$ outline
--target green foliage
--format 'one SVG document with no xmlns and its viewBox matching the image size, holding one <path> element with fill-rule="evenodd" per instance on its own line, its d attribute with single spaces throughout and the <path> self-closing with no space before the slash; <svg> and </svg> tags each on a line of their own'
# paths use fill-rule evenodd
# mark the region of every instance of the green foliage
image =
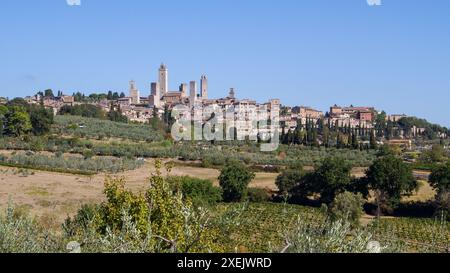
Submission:
<svg viewBox="0 0 450 273">
<path fill-rule="evenodd" d="M 16 154 L 6 157 L 0 158 L 0 165 L 19 167 L 36 169 L 59 172 L 66 172 L 70 173 L 73 171 L 84 171 L 90 174 L 101 172 L 117 173 L 138 168 L 142 166 L 144 162 L 141 160 L 99 157 L 93 158 L 82 158 L 78 156 L 65 156 L 67 157 L 50 156 L 39 154 L 16 153 Z"/>
<path fill-rule="evenodd" d="M 368 228 L 356 228 L 346 221 L 328 221 L 326 216 L 320 209 L 293 205 L 269 203 L 252 203 L 245 205 L 235 203 L 219 204 L 211 209 L 211 218 L 204 218 L 192 217 L 198 213 L 171 199 L 177 196 L 182 199 L 167 186 L 167 193 L 172 192 L 172 196 L 163 207 L 167 227 L 179 235 L 177 240 L 160 236 L 160 232 L 151 226 L 151 222 L 147 222 L 147 233 L 142 233 L 137 227 L 131 216 L 127 214 L 125 208 L 121 208 L 120 227 L 114 231 L 107 227 L 105 232 L 99 232 L 98 227 L 100 218 L 98 205 L 87 205 L 82 207 L 77 215 L 63 225 L 63 234 L 56 235 L 44 229 L 36 221 L 9 207 L 6 216 L 0 214 L 0 252 L 15 253 L 26 253 L 69 252 L 66 248 L 67 243 L 74 240 L 80 243 L 82 253 L 140 253 L 185 252 L 186 248 L 182 241 L 188 241 L 194 243 L 188 252 L 224 252 L 231 253 L 240 252 L 263 253 L 283 252 L 296 253 L 363 253 L 370 252 L 369 241 L 380 241 L 382 252 L 422 252 L 445 253 L 448 247 L 450 232 L 450 223 L 438 219 L 400 218 L 383 219 L 369 223 Z M 166 195 L 158 194 L 162 198 L 152 204 L 160 208 Z M 174 203 L 179 212 L 175 217 L 170 217 Z M 199 241 L 196 231 L 200 229 L 204 232 Z M 184 221 L 179 220 L 179 214 L 184 216 Z M 206 245 L 213 245 L 209 249 Z"/>
<path fill-rule="evenodd" d="M 393 155 L 386 155 L 388 156 L 383 156 L 374 161 L 373 165 L 366 171 L 366 179 L 370 189 L 376 192 L 377 205 L 380 210 L 383 206 L 386 209 L 391 209 L 397 207 L 403 195 L 410 195 L 418 186 L 417 180 L 414 178 L 411 167 L 398 158 Z"/>
<path fill-rule="evenodd" d="M 112 110 L 108 112 L 107 116 L 109 120 L 115 122 L 128 123 L 128 118 L 121 113 L 123 112 L 119 111 Z"/>
<path fill-rule="evenodd" d="M 436 145 L 433 145 L 431 150 L 425 151 L 421 154 L 420 159 L 421 163 L 439 163 L 446 159 L 447 157 L 446 153 L 442 145 L 434 144 Z"/>
<path fill-rule="evenodd" d="M 255 174 L 247 169 L 244 165 L 236 162 L 231 162 L 222 169 L 219 178 L 219 183 L 223 191 L 223 200 L 226 202 L 238 202 L 244 200 L 247 194 L 247 190 L 249 183 L 255 178 Z"/>
<path fill-rule="evenodd" d="M 44 91 L 44 96 L 47 97 L 54 97 L 54 95 L 52 89 L 48 89 Z"/>
<path fill-rule="evenodd" d="M 10 203 L 5 214 L 0 214 L 0 253 L 36 253 L 55 252 L 60 249 L 60 245 L 56 239 L 55 235 L 39 227 L 33 219 L 26 215 L 18 213 Z"/>
<path fill-rule="evenodd" d="M 8 106 L 0 106 L 0 136 L 4 134 L 14 137 L 19 137 L 27 134 L 31 132 L 35 135 L 43 135 L 49 132 L 53 121 L 53 113 L 42 106 L 33 105 L 29 105 L 24 101 L 20 99 L 16 99 L 9 102 Z"/>
<path fill-rule="evenodd" d="M 113 178 L 107 178 L 104 191 L 107 201 L 101 204 L 99 210 L 99 220 L 100 222 L 99 227 L 102 233 L 106 232 L 107 228 L 110 228 L 112 232 L 116 232 L 122 229 L 124 224 L 122 219 L 123 213 L 131 217 L 131 221 L 135 224 L 137 229 L 144 234 L 147 232 L 147 224 L 149 212 L 149 208 L 147 204 L 145 196 L 142 194 L 137 194 L 125 189 L 125 179 L 123 178 L 111 179 Z"/>
<path fill-rule="evenodd" d="M 176 190 L 181 191 L 185 200 L 190 200 L 194 207 L 201 207 L 210 206 L 214 205 L 222 200 L 222 192 L 220 188 L 213 186 L 213 184 L 210 180 L 206 180 L 185 176 L 171 176 L 167 178 L 168 183 Z"/>
<path fill-rule="evenodd" d="M 8 111 L 5 115 L 4 120 L 4 128 L 5 134 L 10 136 L 17 137 L 23 136 L 31 131 L 32 127 L 29 115 L 24 108 L 17 106 L 10 106 Z"/>
<path fill-rule="evenodd" d="M 55 126 L 53 129 L 53 133 L 61 135 L 83 136 L 93 138 L 105 137 L 106 136 L 127 139 L 135 141 L 162 141 L 164 138 L 162 134 L 158 131 L 153 130 L 149 125 L 141 124 L 132 124 L 122 123 L 105 120 L 75 116 L 55 116 Z"/>
<path fill-rule="evenodd" d="M 292 253 L 370 253 L 369 243 L 372 241 L 372 234 L 362 229 L 353 229 L 350 223 L 345 221 L 340 220 L 332 222 L 321 222 L 313 224 L 304 221 L 300 215 L 294 229 L 287 232 L 285 236 L 286 245 L 281 252 Z M 382 246 L 381 251 L 385 250 L 387 246 Z"/>
<path fill-rule="evenodd" d="M 96 214 L 97 220 L 93 222 L 99 236 L 107 236 L 111 238 L 122 237 L 126 240 L 131 240 L 131 243 L 139 245 L 140 251 L 145 252 L 155 251 L 160 252 L 179 252 L 183 253 L 220 251 L 221 247 L 215 243 L 217 234 L 214 228 L 208 224 L 209 217 L 206 211 L 194 209 L 189 201 L 183 200 L 182 193 L 175 193 L 161 173 L 161 162 L 157 160 L 155 173 L 149 179 L 149 188 L 145 193 L 135 193 L 125 188 L 125 179 L 108 179 L 105 184 L 106 201 L 101 204 Z M 80 234 L 78 238 L 89 237 L 89 229 Z M 79 219 L 87 219 L 83 214 Z M 73 219 L 65 222 L 72 223 Z"/>
<path fill-rule="evenodd" d="M 316 208 L 294 205 L 266 202 L 264 203 L 250 203 L 244 207 L 242 203 L 228 203 L 220 204 L 214 208 L 213 212 L 215 216 L 213 219 L 226 220 L 219 226 L 224 226 L 223 236 L 219 238 L 227 253 L 243 252 L 258 253 L 268 253 L 279 252 L 283 247 L 285 242 L 284 231 L 292 230 L 295 226 L 299 215 L 302 215 L 302 221 L 311 224 L 318 224 L 324 222 L 327 217 Z"/>
<path fill-rule="evenodd" d="M 29 111 L 30 115 L 30 119 L 32 127 L 32 131 L 34 135 L 44 135 L 50 132 L 54 117 L 52 112 L 51 111 L 46 109 L 42 106 L 30 106 L 30 110 Z"/>
<path fill-rule="evenodd" d="M 400 218 L 382 218 L 369 224 L 368 229 L 373 235 L 374 239 L 382 243 L 395 243 L 402 246 L 402 252 L 435 253 L 447 253 L 450 240 L 450 222 L 440 217 L 436 217 L 435 219 L 415 218 L 409 218 L 404 217 Z"/>
<path fill-rule="evenodd" d="M 247 197 L 249 202 L 254 203 L 260 203 L 269 202 L 271 199 L 271 197 L 267 190 L 259 188 L 248 188 L 248 190 Z"/>
<path fill-rule="evenodd" d="M 356 194 L 349 192 L 345 192 L 337 195 L 335 199 L 331 205 L 329 211 L 331 219 L 334 221 L 342 220 L 347 221 L 351 224 L 352 227 L 360 227 L 360 219 L 363 213 L 363 207 L 365 200 L 360 193 Z"/>
<path fill-rule="evenodd" d="M 344 192 L 351 184 L 353 181 L 351 175 L 351 165 L 347 163 L 344 159 L 337 157 L 330 157 L 325 159 L 322 163 L 314 172 L 311 178 L 313 180 L 312 184 L 316 192 L 320 193 L 322 201 L 328 204 L 332 202 L 337 194 Z"/>
<path fill-rule="evenodd" d="M 450 161 L 448 161 L 447 164 L 436 167 L 433 171 L 430 176 L 429 181 L 432 187 L 437 191 L 450 191 Z"/>
<path fill-rule="evenodd" d="M 439 211 L 443 211 L 450 219 L 450 161 L 448 161 L 447 164 L 436 167 L 431 174 L 429 179 L 430 185 L 437 191 L 436 197 L 436 201 Z"/>
<path fill-rule="evenodd" d="M 438 133 L 446 133 L 448 136 L 449 132 L 448 129 L 439 125 L 435 124 L 432 124 L 426 120 L 414 117 L 405 117 L 400 119 L 397 123 L 402 129 L 406 130 L 406 133 L 409 134 L 414 126 L 418 128 L 425 128 L 425 131 L 424 136 L 428 138 L 429 139 L 435 139 Z"/>
<path fill-rule="evenodd" d="M 95 204 L 83 204 L 81 208 L 79 209 L 77 213 L 73 218 L 69 217 L 66 219 L 62 226 L 63 233 L 67 237 L 73 238 L 81 234 L 90 228 L 92 223 L 94 222 L 99 212 L 99 205 Z"/>
<path fill-rule="evenodd" d="M 80 116 L 90 118 L 106 119 L 106 114 L 104 110 L 100 107 L 95 105 L 89 104 L 82 104 L 80 105 L 71 106 L 67 105 L 63 106 L 59 111 L 60 116 L 61 115 L 67 115 Z"/>
<path fill-rule="evenodd" d="M 0 137 L 2 137 L 4 133 L 4 130 L 5 116 L 8 111 L 8 108 L 5 106 L 4 105 L 0 105 Z"/>
<path fill-rule="evenodd" d="M 302 166 L 300 166 L 294 169 L 292 167 L 282 171 L 282 172 L 276 179 L 275 183 L 279 190 L 282 195 L 286 196 L 290 195 L 289 194 L 296 185 L 301 181 L 305 174 L 305 173 Z"/>
<path fill-rule="evenodd" d="M 27 101 L 25 99 L 18 97 L 17 97 L 13 99 L 9 101 L 8 100 L 7 106 L 8 108 L 17 107 L 25 109 L 27 109 L 28 105 Z"/>
</svg>

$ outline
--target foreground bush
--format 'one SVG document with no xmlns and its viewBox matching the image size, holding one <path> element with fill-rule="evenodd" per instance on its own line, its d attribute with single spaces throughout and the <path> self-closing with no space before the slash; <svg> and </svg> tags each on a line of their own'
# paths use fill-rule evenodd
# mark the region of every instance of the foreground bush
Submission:
<svg viewBox="0 0 450 273">
<path fill-rule="evenodd" d="M 57 252 L 61 249 L 59 242 L 54 235 L 39 227 L 33 219 L 25 215 L 16 213 L 12 205 L 9 205 L 5 215 L 0 215 L 0 253 L 34 253 Z"/>
<path fill-rule="evenodd" d="M 125 181 L 121 179 L 108 179 L 105 185 L 105 193 L 107 200 L 100 205 L 92 220 L 89 224 L 72 224 L 77 219 L 87 219 L 84 215 L 75 217 L 75 220 L 69 220 L 65 222 L 80 227 L 84 227 L 71 234 L 76 239 L 87 243 L 93 238 L 106 236 L 111 239 L 121 238 L 130 240 L 135 249 L 141 252 L 217 252 L 222 249 L 216 242 L 218 235 L 214 227 L 209 225 L 210 217 L 206 210 L 200 209 L 194 209 L 190 201 L 184 201 L 181 192 L 174 192 L 160 171 L 161 163 L 156 161 L 156 172 L 149 179 L 149 189 L 144 193 L 134 193 L 125 189 Z M 66 230 L 75 230 L 70 228 Z"/>
<path fill-rule="evenodd" d="M 365 200 L 361 194 L 355 194 L 348 192 L 343 192 L 345 193 L 338 194 L 335 199 L 331 205 L 329 212 L 332 220 L 335 221 L 342 220 L 346 220 L 350 223 L 352 227 L 356 227 L 360 226 L 360 219 L 363 213 L 363 207 Z"/>
<path fill-rule="evenodd" d="M 372 253 L 376 253 L 385 251 L 390 252 L 395 252 L 399 249 L 394 249 L 390 246 L 382 246 L 378 243 L 372 241 L 372 234 L 362 229 L 352 229 L 351 224 L 342 220 L 331 222 L 327 222 L 316 224 L 310 224 L 305 222 L 299 217 L 296 227 L 293 230 L 286 233 L 285 238 L 286 245 L 281 252 L 285 253 Z"/>
</svg>

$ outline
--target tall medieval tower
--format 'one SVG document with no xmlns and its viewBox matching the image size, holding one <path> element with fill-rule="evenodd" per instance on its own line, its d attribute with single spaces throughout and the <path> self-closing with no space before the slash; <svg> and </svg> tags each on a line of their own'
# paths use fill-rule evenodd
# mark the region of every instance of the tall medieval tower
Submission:
<svg viewBox="0 0 450 273">
<path fill-rule="evenodd" d="M 191 81 L 190 84 L 190 95 L 189 99 L 191 107 L 194 106 L 197 98 L 197 82 L 195 81 Z"/>
<path fill-rule="evenodd" d="M 200 83 L 201 93 L 201 98 L 206 100 L 207 98 L 208 100 L 208 81 L 206 76 L 202 74 Z"/>
<path fill-rule="evenodd" d="M 130 96 L 132 100 L 132 104 L 140 104 L 140 95 L 139 91 L 136 87 L 135 80 L 134 82 L 133 80 L 129 82 L 129 96 Z"/>
<path fill-rule="evenodd" d="M 165 96 L 169 91 L 168 74 L 168 70 L 165 64 L 161 64 L 159 71 L 159 82 L 160 94 L 161 96 Z"/>
</svg>

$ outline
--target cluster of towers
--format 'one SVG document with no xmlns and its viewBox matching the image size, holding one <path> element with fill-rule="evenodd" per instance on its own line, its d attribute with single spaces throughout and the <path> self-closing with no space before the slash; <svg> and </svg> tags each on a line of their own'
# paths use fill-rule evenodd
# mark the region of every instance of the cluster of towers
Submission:
<svg viewBox="0 0 450 273">
<path fill-rule="evenodd" d="M 198 88 L 196 80 L 189 83 L 189 96 L 188 93 L 188 85 L 185 83 L 181 84 L 178 91 L 170 91 L 169 87 L 168 70 L 166 65 L 162 64 L 160 65 L 158 77 L 158 82 L 151 83 L 151 93 L 149 103 L 151 107 L 161 108 L 168 104 L 170 105 L 184 103 L 190 103 L 188 104 L 193 105 L 198 101 L 208 100 L 208 80 L 206 76 L 202 74 L 200 81 L 200 94 L 198 94 Z M 130 94 L 132 93 L 130 86 Z"/>
</svg>

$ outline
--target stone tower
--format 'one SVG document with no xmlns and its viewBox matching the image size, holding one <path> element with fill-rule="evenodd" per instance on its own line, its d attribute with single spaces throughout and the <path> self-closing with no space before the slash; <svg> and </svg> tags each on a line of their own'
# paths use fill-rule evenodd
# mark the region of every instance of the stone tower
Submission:
<svg viewBox="0 0 450 273">
<path fill-rule="evenodd" d="M 134 82 L 133 80 L 129 82 L 129 95 L 131 98 L 132 104 L 140 104 L 140 94 L 137 88 L 136 87 L 135 80 Z"/>
<path fill-rule="evenodd" d="M 202 99 L 208 99 L 208 81 L 206 76 L 204 75 L 202 75 L 201 78 L 200 86 L 201 90 L 201 95 Z"/>
<path fill-rule="evenodd" d="M 197 97 L 197 82 L 195 81 L 191 81 L 190 84 L 190 104 L 193 105 L 194 105 Z"/>
<path fill-rule="evenodd" d="M 182 98 L 186 98 L 187 96 L 187 85 L 186 83 L 182 83 L 180 86 L 179 91 L 181 92 L 181 96 Z"/>
<path fill-rule="evenodd" d="M 234 88 L 230 88 L 229 97 L 230 98 L 235 99 L 235 93 Z"/>
<path fill-rule="evenodd" d="M 159 69 L 159 80 L 160 94 L 161 96 L 165 96 L 169 91 L 168 74 L 168 70 L 165 64 L 161 64 L 161 65 Z"/>
<path fill-rule="evenodd" d="M 161 107 L 161 101 L 160 88 L 158 83 L 153 82 L 152 84 L 151 82 L 151 90 L 150 101 L 150 105 L 159 108 Z"/>
</svg>

